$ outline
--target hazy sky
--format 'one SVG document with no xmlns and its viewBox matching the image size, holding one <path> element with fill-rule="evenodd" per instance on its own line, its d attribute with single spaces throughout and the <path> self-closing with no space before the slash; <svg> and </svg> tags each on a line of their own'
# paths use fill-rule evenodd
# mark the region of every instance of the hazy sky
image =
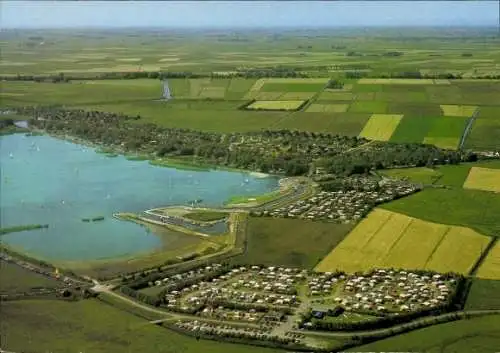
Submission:
<svg viewBox="0 0 500 353">
<path fill-rule="evenodd" d="M 26 27 L 42 28 L 47 27 L 234 27 L 276 27 L 371 26 L 394 26 L 485 25 L 490 26 L 498 24 L 498 1 L 447 2 L 443 1 L 371 2 L 283 2 L 253 1 L 241 2 L 229 1 L 181 2 L 97 2 L 88 1 L 70 2 L 46 1 L 4 1 L 0 2 L 0 24 L 1 28 Z"/>
</svg>

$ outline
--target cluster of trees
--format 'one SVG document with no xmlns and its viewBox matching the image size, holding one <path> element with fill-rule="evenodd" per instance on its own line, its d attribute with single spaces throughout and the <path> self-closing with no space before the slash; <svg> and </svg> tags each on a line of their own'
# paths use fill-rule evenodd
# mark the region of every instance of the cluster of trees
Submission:
<svg viewBox="0 0 500 353">
<path fill-rule="evenodd" d="M 161 305 L 161 300 L 157 297 L 153 297 L 135 290 L 127 286 L 121 286 L 120 288 L 120 292 L 128 296 L 138 300 L 149 305 L 157 307 Z"/>
<path fill-rule="evenodd" d="M 330 174 L 344 175 L 365 174 L 372 170 L 384 169 L 405 166 L 413 166 L 417 167 L 447 164 L 458 164 L 464 161 L 473 161 L 477 160 L 477 154 L 465 151 L 444 150 L 432 145 L 419 144 L 413 143 L 395 143 L 377 142 L 364 149 L 357 150 L 352 153 L 341 154 L 332 158 L 324 158 L 317 162 L 317 166 L 322 166 Z"/>
<path fill-rule="evenodd" d="M 396 57 L 403 56 L 404 54 L 403 52 L 397 51 L 388 51 L 390 52 L 383 53 L 382 56 L 392 57 Z"/>
<path fill-rule="evenodd" d="M 368 73 L 360 71 L 346 71 L 344 74 L 344 76 L 348 79 L 358 79 L 366 77 L 368 77 Z"/>
<path fill-rule="evenodd" d="M 14 120 L 10 118 L 6 118 L 8 119 L 0 119 L 0 130 L 7 128 L 15 126 L 14 125 Z"/>
<path fill-rule="evenodd" d="M 342 89 L 344 87 L 344 83 L 342 81 L 335 79 L 331 79 L 328 83 L 326 87 L 326 88 L 333 89 Z"/>
</svg>

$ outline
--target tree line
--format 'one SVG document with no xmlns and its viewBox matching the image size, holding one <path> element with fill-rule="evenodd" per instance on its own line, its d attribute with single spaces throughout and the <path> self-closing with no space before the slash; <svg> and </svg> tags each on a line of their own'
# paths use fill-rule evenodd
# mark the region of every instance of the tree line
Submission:
<svg viewBox="0 0 500 353">
<path fill-rule="evenodd" d="M 432 145 L 412 143 L 375 142 L 366 147 L 346 152 L 367 142 L 364 138 L 343 136 L 327 133 L 281 130 L 266 130 L 257 132 L 224 134 L 175 128 L 165 128 L 151 123 L 131 124 L 130 121 L 141 121 L 141 115 L 134 116 L 96 111 L 72 110 L 53 107 L 27 107 L 15 109 L 18 113 L 33 117 L 29 125 L 53 133 L 78 137 L 110 148 L 120 153 L 137 153 L 149 155 L 152 159 L 164 157 L 185 159 L 189 161 L 291 176 L 308 175 L 314 167 L 321 166 L 329 173 L 344 176 L 367 173 L 373 170 L 404 166 L 431 166 L 441 164 L 457 164 L 463 161 L 475 161 L 478 157 L 474 153 L 465 151 L 444 150 Z"/>
</svg>

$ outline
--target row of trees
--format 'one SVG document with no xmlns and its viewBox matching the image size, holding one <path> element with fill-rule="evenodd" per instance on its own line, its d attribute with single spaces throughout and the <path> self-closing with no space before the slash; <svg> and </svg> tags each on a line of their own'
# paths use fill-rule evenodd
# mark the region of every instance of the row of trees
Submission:
<svg viewBox="0 0 500 353">
<path fill-rule="evenodd" d="M 178 72 L 142 71 L 142 70 L 127 72 L 108 72 L 96 74 L 80 74 L 76 73 L 68 74 L 61 73 L 53 75 L 39 75 L 21 74 L 0 76 L 0 80 L 7 81 L 23 81 L 46 82 L 58 83 L 63 82 L 68 82 L 74 80 L 87 80 L 91 79 L 96 80 L 125 79 L 157 79 L 206 78 L 277 78 L 305 78 L 309 76 L 301 70 L 284 67 L 275 67 L 271 68 L 257 68 L 241 69 L 225 73 L 212 72 L 198 73 L 186 71 Z"/>
</svg>

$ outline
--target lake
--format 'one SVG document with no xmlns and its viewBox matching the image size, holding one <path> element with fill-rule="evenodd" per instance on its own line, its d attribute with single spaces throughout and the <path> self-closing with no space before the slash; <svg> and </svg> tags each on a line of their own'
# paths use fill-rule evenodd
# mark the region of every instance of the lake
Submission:
<svg viewBox="0 0 500 353">
<path fill-rule="evenodd" d="M 32 224 L 48 224 L 50 228 L 2 235 L 2 242 L 14 248 L 48 260 L 77 261 L 120 257 L 154 250 L 166 245 L 164 237 L 159 237 L 138 224 L 112 219 L 112 214 L 118 212 L 139 212 L 156 207 L 185 204 L 191 200 L 202 199 L 202 206 L 220 206 L 230 197 L 236 195 L 255 195 L 270 192 L 278 187 L 278 177 L 257 178 L 248 173 L 217 170 L 200 171 L 184 170 L 150 165 L 147 161 L 130 161 L 122 156 L 112 157 L 97 153 L 95 149 L 47 136 L 27 136 L 23 134 L 15 134 L 0 137 L 1 178 L 0 209 L 0 223 L 2 227 Z M 104 215 L 105 221 L 86 223 L 81 218 L 91 218 Z"/>
</svg>

